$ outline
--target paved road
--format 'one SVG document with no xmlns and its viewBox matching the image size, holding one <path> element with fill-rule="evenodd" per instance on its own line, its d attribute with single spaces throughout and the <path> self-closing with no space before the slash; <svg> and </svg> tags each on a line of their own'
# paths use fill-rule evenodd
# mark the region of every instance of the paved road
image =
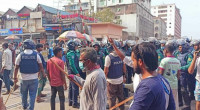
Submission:
<svg viewBox="0 0 200 110">
<path fill-rule="evenodd" d="M 8 110 L 22 110 L 21 101 L 19 90 L 19 89 L 17 90 L 13 93 L 11 94 L 9 99 L 6 105 L 7 109 Z M 41 103 L 36 103 L 35 106 L 35 110 L 50 110 L 50 87 L 48 83 L 46 84 L 48 85 L 46 85 L 43 93 L 47 94 L 47 96 L 48 97 L 42 98 L 46 101 Z M 66 110 L 79 110 L 68 106 L 68 91 L 65 91 L 66 102 L 65 104 Z M 56 110 L 59 110 L 59 99 L 57 95 L 56 100 Z M 192 101 L 192 110 L 195 110 L 195 101 Z M 8 95 L 4 96 L 3 95 L 4 101 L 4 103 Z M 128 109 L 128 103 L 126 106 L 126 110 Z M 4 87 L 2 92 L 5 92 L 5 88 Z"/>
</svg>

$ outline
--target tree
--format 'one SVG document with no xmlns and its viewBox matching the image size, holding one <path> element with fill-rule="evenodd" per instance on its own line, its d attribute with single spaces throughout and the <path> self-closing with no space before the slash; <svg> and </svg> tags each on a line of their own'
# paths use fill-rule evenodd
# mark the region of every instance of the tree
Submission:
<svg viewBox="0 0 200 110">
<path fill-rule="evenodd" d="M 100 21 L 103 22 L 112 22 L 110 23 L 114 22 L 115 16 L 115 12 L 114 14 L 110 8 L 104 8 L 103 10 L 99 11 L 95 14 L 93 14 L 91 15 Z"/>
</svg>

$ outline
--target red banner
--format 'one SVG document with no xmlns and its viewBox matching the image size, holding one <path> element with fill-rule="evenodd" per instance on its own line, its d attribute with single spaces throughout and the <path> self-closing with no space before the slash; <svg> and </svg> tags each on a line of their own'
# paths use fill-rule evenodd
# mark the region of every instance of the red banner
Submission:
<svg viewBox="0 0 200 110">
<path fill-rule="evenodd" d="M 85 19 L 83 20 L 96 21 L 94 18 L 88 17 L 83 15 L 79 15 L 76 13 L 77 14 L 67 15 L 61 15 L 61 18 L 64 19 L 71 18 L 75 18 L 80 16 L 80 18 Z"/>
</svg>

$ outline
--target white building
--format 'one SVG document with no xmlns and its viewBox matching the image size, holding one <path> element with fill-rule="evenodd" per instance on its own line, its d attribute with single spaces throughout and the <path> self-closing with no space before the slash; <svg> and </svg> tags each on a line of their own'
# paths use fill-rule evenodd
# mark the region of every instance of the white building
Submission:
<svg viewBox="0 0 200 110">
<path fill-rule="evenodd" d="M 152 37 L 154 34 L 154 29 L 153 25 L 154 25 L 153 21 L 153 17 L 151 14 L 151 0 L 90 0 L 81 0 L 82 3 L 88 2 L 88 7 L 91 6 L 92 10 L 95 12 L 96 12 L 103 9 L 103 8 L 108 7 L 116 14 L 116 20 L 120 20 L 120 22 L 119 24 L 127 28 L 123 30 L 126 34 L 126 38 L 129 37 L 129 39 L 134 39 L 135 37 L 139 37 L 145 39 L 149 38 L 147 37 Z M 78 7 L 77 4 L 79 2 L 72 2 L 77 5 L 75 6 Z M 85 8 L 83 9 L 90 9 L 90 8 L 83 7 Z M 67 7 L 69 7 L 69 5 L 64 6 Z M 71 11 L 67 10 L 65 10 L 69 12 Z M 77 8 L 75 9 L 79 9 L 81 8 Z"/>
<path fill-rule="evenodd" d="M 182 18 L 180 14 L 180 10 L 177 8 L 175 4 L 165 4 L 167 5 L 152 6 L 151 8 L 151 12 L 153 16 L 160 17 L 166 22 L 167 26 L 167 35 L 170 36 L 174 37 L 175 38 L 180 38 L 181 36 L 181 24 Z"/>
</svg>

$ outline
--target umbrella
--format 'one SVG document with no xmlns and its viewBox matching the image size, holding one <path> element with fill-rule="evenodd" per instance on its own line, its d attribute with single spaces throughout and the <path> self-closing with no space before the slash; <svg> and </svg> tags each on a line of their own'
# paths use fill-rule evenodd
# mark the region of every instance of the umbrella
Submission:
<svg viewBox="0 0 200 110">
<path fill-rule="evenodd" d="M 97 40 L 93 37 L 87 34 L 83 34 L 83 35 L 86 39 L 87 41 L 92 42 L 93 42 Z"/>
<path fill-rule="evenodd" d="M 14 35 L 11 35 L 5 38 L 7 40 L 16 40 L 21 39 L 19 37 Z"/>
<path fill-rule="evenodd" d="M 74 31 L 67 31 L 63 33 L 57 38 L 62 39 L 69 39 L 74 38 L 85 39 L 85 38 L 80 32 Z"/>
</svg>

